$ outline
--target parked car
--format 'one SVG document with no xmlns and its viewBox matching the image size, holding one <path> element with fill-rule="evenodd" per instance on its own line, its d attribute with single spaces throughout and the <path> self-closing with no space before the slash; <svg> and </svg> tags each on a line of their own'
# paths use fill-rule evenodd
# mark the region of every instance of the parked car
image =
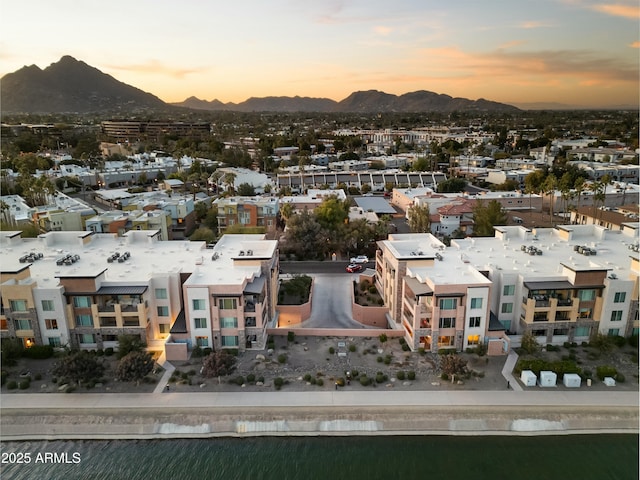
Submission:
<svg viewBox="0 0 640 480">
<path fill-rule="evenodd" d="M 369 262 L 369 260 L 367 256 L 363 255 L 359 255 L 359 256 L 350 258 L 350 263 L 353 264 L 365 264 Z"/>
<path fill-rule="evenodd" d="M 358 264 L 350 264 L 346 267 L 346 271 L 350 273 L 355 273 L 360 271 L 363 269 L 362 265 Z"/>
</svg>

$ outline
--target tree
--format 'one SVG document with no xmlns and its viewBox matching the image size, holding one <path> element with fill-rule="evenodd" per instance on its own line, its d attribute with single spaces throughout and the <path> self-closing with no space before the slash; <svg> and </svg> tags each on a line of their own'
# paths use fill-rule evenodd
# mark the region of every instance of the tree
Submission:
<svg viewBox="0 0 640 480">
<path fill-rule="evenodd" d="M 531 197 L 533 193 L 538 193 L 541 191 L 541 187 L 544 181 L 545 175 L 544 171 L 540 170 L 536 170 L 526 176 L 524 181 L 525 185 L 525 191 L 529 196 L 529 202 L 530 210 L 532 210 L 532 197 Z"/>
<path fill-rule="evenodd" d="M 293 205 L 290 203 L 285 203 L 280 206 L 280 207 L 279 211 L 280 215 L 285 221 L 285 222 L 292 216 L 294 212 Z"/>
<path fill-rule="evenodd" d="M 449 376 L 460 375 L 466 373 L 467 367 L 466 369 L 467 361 L 461 357 L 455 354 L 448 354 L 441 357 L 441 368 L 443 373 Z"/>
<path fill-rule="evenodd" d="M 241 196 L 255 196 L 256 194 L 255 187 L 251 184 L 245 182 L 245 183 L 240 184 L 237 189 L 237 194 Z"/>
<path fill-rule="evenodd" d="M 412 233 L 430 233 L 430 213 L 428 205 L 414 205 L 409 207 L 408 212 L 408 222 L 409 228 Z"/>
<path fill-rule="evenodd" d="M 237 358 L 224 350 L 220 351 L 214 352 L 204 358 L 202 368 L 202 375 L 209 378 L 213 377 L 229 375 L 233 370 Z"/>
<path fill-rule="evenodd" d="M 348 218 L 349 212 L 349 203 L 347 200 L 343 201 L 338 199 L 335 195 L 331 195 L 323 200 L 321 204 L 314 211 L 316 219 L 322 227 L 330 229 L 336 229 L 339 225 L 344 224 Z"/>
<path fill-rule="evenodd" d="M 227 191 L 229 191 L 233 193 L 235 192 L 234 183 L 235 185 L 235 180 L 237 176 L 235 173 L 231 172 L 227 172 L 222 176 L 222 181 L 226 186 Z"/>
<path fill-rule="evenodd" d="M 116 378 L 121 381 L 140 381 L 153 370 L 154 362 L 151 355 L 146 352 L 136 351 L 132 351 L 120 359 L 116 368 Z"/>
<path fill-rule="evenodd" d="M 328 247 L 330 238 L 314 216 L 304 209 L 300 214 L 292 215 L 288 220 L 282 249 L 286 253 L 291 253 L 296 255 L 300 259 L 321 259 Z"/>
<path fill-rule="evenodd" d="M 62 358 L 55 366 L 53 370 L 53 374 L 62 379 L 77 383 L 84 382 L 88 382 L 95 379 L 99 379 L 103 374 L 105 370 L 104 364 L 100 361 L 95 356 L 90 354 L 86 351 L 79 351 L 68 355 Z"/>
<path fill-rule="evenodd" d="M 128 353 L 133 352 L 142 352 L 146 345 L 139 335 L 124 334 L 118 336 L 118 350 L 117 357 L 120 359 L 127 355 Z"/>
<path fill-rule="evenodd" d="M 190 241 L 204 241 L 207 243 L 212 243 L 215 241 L 216 235 L 212 229 L 205 227 L 200 227 L 193 232 L 189 238 Z"/>
<path fill-rule="evenodd" d="M 466 186 L 466 181 L 463 179 L 454 177 L 439 183 L 437 186 L 437 193 L 455 193 L 462 192 Z"/>
<path fill-rule="evenodd" d="M 493 236 L 494 232 L 494 226 L 506 224 L 507 218 L 505 211 L 499 202 L 495 200 L 492 200 L 485 206 L 484 202 L 480 200 L 476 204 L 473 209 L 474 229 L 474 234 L 477 236 Z"/>
<path fill-rule="evenodd" d="M 533 354 L 541 350 L 541 346 L 538 343 L 535 337 L 531 331 L 527 331 L 522 335 L 521 342 L 521 348 L 524 352 L 529 354 Z"/>
</svg>

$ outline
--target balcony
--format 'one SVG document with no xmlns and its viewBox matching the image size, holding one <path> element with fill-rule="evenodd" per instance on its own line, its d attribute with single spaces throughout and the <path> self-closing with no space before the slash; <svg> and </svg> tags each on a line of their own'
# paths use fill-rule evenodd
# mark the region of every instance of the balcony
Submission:
<svg viewBox="0 0 640 480">
<path fill-rule="evenodd" d="M 107 304 L 103 305 L 98 305 L 98 312 L 111 312 L 111 313 L 115 312 L 115 305 L 113 304 Z"/>
<path fill-rule="evenodd" d="M 131 318 L 123 318 L 123 327 L 134 327 L 138 328 L 140 327 L 140 323 L 138 318 L 133 318 L 129 317 Z"/>
<path fill-rule="evenodd" d="M 103 327 L 117 327 L 117 322 L 115 317 L 101 317 L 100 320 L 100 326 Z"/>
<path fill-rule="evenodd" d="M 545 313 L 535 313 L 533 318 L 533 322 L 548 322 L 548 316 L 545 311 Z"/>
<path fill-rule="evenodd" d="M 558 298 L 557 305 L 559 307 L 569 307 L 573 306 L 573 300 L 571 299 L 566 299 Z"/>
</svg>

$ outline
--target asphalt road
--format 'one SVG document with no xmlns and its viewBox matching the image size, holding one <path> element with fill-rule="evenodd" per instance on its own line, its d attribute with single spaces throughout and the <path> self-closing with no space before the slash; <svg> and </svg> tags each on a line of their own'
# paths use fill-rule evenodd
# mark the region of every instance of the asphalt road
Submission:
<svg viewBox="0 0 640 480">
<path fill-rule="evenodd" d="M 342 273 L 346 275 L 350 275 L 345 270 L 349 262 L 345 260 L 341 261 L 281 261 L 280 264 L 281 273 L 286 274 L 302 274 L 325 273 L 334 273 L 332 274 Z M 375 262 L 371 261 L 367 264 L 363 265 L 364 268 L 375 268 Z"/>
</svg>

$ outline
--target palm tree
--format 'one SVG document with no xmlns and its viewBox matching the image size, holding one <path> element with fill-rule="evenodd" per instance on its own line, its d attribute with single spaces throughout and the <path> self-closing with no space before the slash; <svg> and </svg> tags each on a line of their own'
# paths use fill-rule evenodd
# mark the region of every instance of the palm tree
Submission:
<svg viewBox="0 0 640 480">
<path fill-rule="evenodd" d="M 227 186 L 227 191 L 231 191 L 232 193 L 236 190 L 234 188 L 235 180 L 237 176 L 234 172 L 226 172 L 223 177 L 222 179 L 223 183 Z"/>
</svg>

